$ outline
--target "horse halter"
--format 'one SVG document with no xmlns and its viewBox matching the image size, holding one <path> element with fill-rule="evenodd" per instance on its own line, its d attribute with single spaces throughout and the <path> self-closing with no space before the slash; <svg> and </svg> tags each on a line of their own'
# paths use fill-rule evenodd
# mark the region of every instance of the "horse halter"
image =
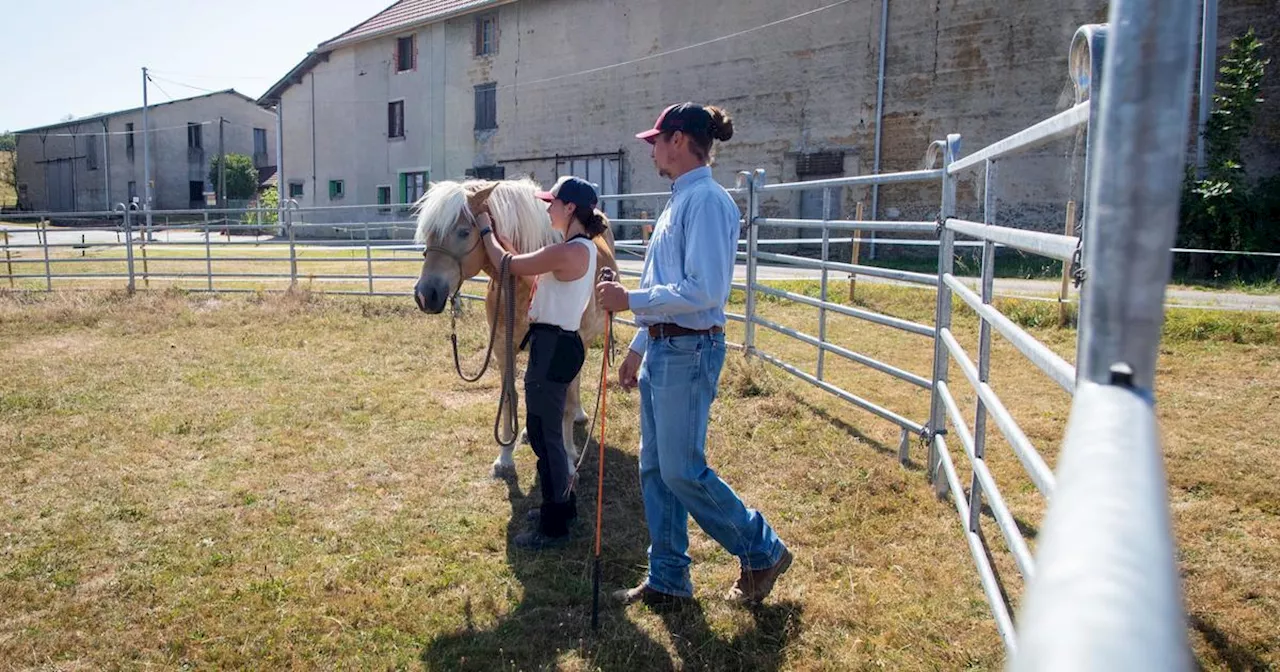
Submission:
<svg viewBox="0 0 1280 672">
<path fill-rule="evenodd" d="M 453 252 L 449 249 L 445 247 L 437 245 L 430 245 L 426 246 L 423 252 L 424 259 L 432 252 L 440 253 L 453 260 L 458 267 L 460 276 L 463 265 L 463 260 L 473 252 L 483 241 L 482 236 L 478 235 L 478 225 L 476 221 L 476 216 L 472 214 L 469 205 L 462 210 L 466 215 L 472 227 L 477 230 L 477 238 L 473 245 L 460 255 Z"/>
</svg>

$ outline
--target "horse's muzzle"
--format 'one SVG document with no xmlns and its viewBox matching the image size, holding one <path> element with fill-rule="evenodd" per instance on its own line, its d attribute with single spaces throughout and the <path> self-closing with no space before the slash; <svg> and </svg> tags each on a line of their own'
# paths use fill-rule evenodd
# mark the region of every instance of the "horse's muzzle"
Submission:
<svg viewBox="0 0 1280 672">
<path fill-rule="evenodd" d="M 414 296 L 417 306 L 424 312 L 430 314 L 438 314 L 442 312 L 449 297 L 449 288 L 443 280 L 435 278 L 421 278 L 415 286 Z"/>
</svg>

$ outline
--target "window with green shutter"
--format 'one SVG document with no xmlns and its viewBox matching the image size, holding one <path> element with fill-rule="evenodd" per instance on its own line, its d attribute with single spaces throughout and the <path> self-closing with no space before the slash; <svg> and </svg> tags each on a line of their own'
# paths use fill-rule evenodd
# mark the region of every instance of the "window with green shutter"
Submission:
<svg viewBox="0 0 1280 672">
<path fill-rule="evenodd" d="M 336 200 L 344 198 L 345 192 L 344 180 L 329 180 L 329 196 L 330 200 Z"/>
</svg>

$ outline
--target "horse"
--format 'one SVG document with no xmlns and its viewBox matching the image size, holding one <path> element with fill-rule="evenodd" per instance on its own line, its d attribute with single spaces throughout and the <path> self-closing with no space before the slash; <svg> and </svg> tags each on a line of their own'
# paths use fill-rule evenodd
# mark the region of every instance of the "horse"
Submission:
<svg viewBox="0 0 1280 672">
<path fill-rule="evenodd" d="M 483 272 L 490 278 L 485 297 L 487 322 L 494 336 L 493 353 L 503 353 L 508 346 L 504 329 L 493 329 L 498 322 L 500 294 L 499 269 L 489 262 L 474 219 L 484 212 L 490 213 L 495 231 L 515 254 L 527 253 L 561 241 L 562 235 L 553 228 L 544 203 L 536 197 L 540 185 L 529 179 L 491 181 L 471 180 L 462 182 L 444 181 L 434 183 L 416 204 L 417 222 L 415 242 L 425 246 L 423 266 L 415 290 L 415 301 L 426 314 L 440 314 L 465 280 Z M 579 456 L 574 444 L 574 425 L 588 420 L 580 402 L 580 374 L 570 383 L 562 423 L 564 441 L 572 472 Z M 516 277 L 515 282 L 515 323 L 513 344 L 522 343 L 528 330 L 528 310 L 534 287 L 533 277 Z M 597 306 L 593 290 L 578 331 L 586 346 L 603 333 L 607 314 Z M 607 266 L 617 272 L 613 233 L 609 228 L 594 240 L 597 252 L 597 272 Z M 514 444 L 499 445 L 500 453 L 492 464 L 491 475 L 497 479 L 515 476 Z M 503 427 L 512 426 L 517 409 L 504 404 L 499 421 Z M 499 368 L 505 367 L 505 357 L 498 356 Z"/>
</svg>

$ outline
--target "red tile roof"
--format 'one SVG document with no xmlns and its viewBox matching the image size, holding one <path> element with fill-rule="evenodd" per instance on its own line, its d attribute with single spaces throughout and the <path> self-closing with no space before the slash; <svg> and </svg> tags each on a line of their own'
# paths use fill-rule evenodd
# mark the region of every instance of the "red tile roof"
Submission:
<svg viewBox="0 0 1280 672">
<path fill-rule="evenodd" d="M 317 49 L 321 50 L 342 44 L 354 42 L 417 25 L 436 21 L 483 7 L 487 5 L 498 4 L 500 0 L 400 0 L 386 9 L 349 30 L 319 45 Z"/>
</svg>

